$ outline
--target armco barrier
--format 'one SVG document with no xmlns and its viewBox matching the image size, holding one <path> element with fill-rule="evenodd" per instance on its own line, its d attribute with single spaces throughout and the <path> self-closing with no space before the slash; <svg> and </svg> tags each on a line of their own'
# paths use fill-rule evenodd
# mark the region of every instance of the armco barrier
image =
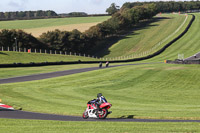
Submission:
<svg viewBox="0 0 200 133">
<path fill-rule="evenodd" d="M 167 44 L 162 48 L 156 52 L 152 54 L 148 55 L 144 57 L 134 58 L 135 59 L 122 60 L 108 61 L 111 63 L 116 63 L 131 62 L 144 60 L 149 59 L 158 55 L 165 51 L 166 49 L 179 39 L 186 33 L 191 26 L 194 20 L 195 20 L 195 16 L 193 15 L 192 14 L 192 18 L 185 30 L 177 37 Z M 74 64 L 89 64 L 102 62 L 103 63 L 107 62 L 105 61 L 82 61 L 78 60 L 80 61 L 66 62 L 51 62 L 35 63 L 29 63 L 25 64 L 21 63 L 9 64 L 0 64 L 0 68 L 11 67 L 26 67 L 39 66 L 56 65 Z"/>
<path fill-rule="evenodd" d="M 167 59 L 166 63 L 173 64 L 200 64 L 200 60 L 178 60 L 178 59 L 174 61 L 168 60 Z"/>
</svg>

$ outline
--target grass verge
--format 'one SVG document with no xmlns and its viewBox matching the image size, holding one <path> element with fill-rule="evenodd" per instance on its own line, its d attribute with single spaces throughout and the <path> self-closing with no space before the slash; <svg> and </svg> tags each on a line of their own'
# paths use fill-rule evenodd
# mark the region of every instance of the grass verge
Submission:
<svg viewBox="0 0 200 133">
<path fill-rule="evenodd" d="M 77 60 L 86 61 L 92 61 L 97 60 L 99 59 L 89 57 L 79 56 L 62 55 L 58 54 L 57 55 L 53 54 L 48 54 L 32 53 L 16 52 L 0 52 L 0 64 L 5 64 L 22 63 L 28 63 L 33 62 L 37 63 L 42 62 L 52 62 L 69 61 L 79 61 Z"/>
<path fill-rule="evenodd" d="M 0 119 L 0 126 L 1 130 L 5 133 L 15 132 L 16 133 L 26 132 L 31 133 L 39 132 L 46 133 L 51 133 L 70 132 L 83 133 L 88 132 L 103 133 L 101 132 L 110 133 L 120 133 L 145 132 L 151 133 L 160 132 L 186 132 L 184 133 L 200 132 L 200 128 L 199 123 L 148 123 L 128 122 L 72 122 L 52 121 L 31 120 L 20 120 L 4 119 Z"/>
</svg>

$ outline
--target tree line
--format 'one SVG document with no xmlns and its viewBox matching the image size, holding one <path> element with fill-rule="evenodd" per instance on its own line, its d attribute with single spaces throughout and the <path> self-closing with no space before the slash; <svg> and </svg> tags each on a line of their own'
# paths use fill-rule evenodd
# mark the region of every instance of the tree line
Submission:
<svg viewBox="0 0 200 133">
<path fill-rule="evenodd" d="M 171 12 L 176 12 L 180 11 L 183 12 L 195 10 L 200 10 L 200 1 L 199 0 L 195 1 L 170 1 L 166 2 L 162 1 L 154 2 L 132 2 L 134 3 L 128 2 L 124 4 L 123 5 L 121 9 L 127 8 L 131 8 L 135 6 L 139 6 L 144 4 L 147 3 L 152 3 L 156 4 L 157 10 L 159 12 L 166 12 L 164 13 Z"/>
<path fill-rule="evenodd" d="M 51 17 L 55 17 L 59 15 L 55 12 L 51 10 L 46 11 L 40 10 L 37 11 L 21 11 L 17 12 L 19 11 L 13 12 L 0 12 L 0 20 L 6 20 L 21 19 L 28 19 L 41 18 L 48 17 L 46 18 Z"/>
<path fill-rule="evenodd" d="M 49 49 L 53 49 L 79 53 L 85 53 L 90 54 L 92 50 L 100 45 L 100 41 L 109 37 L 114 36 L 120 33 L 120 31 L 124 30 L 126 28 L 138 23 L 140 21 L 139 20 L 152 18 L 156 13 L 156 6 L 153 4 L 147 4 L 149 5 L 138 6 L 134 7 L 131 9 L 120 11 L 114 14 L 111 18 L 104 22 L 92 27 L 83 33 L 77 30 L 70 31 L 61 31 L 59 30 L 51 31 L 44 33 L 38 38 L 37 39 L 30 34 L 25 33 L 21 30 L 2 30 L 0 33 L 0 46 L 15 46 L 15 42 L 14 38 L 18 38 L 19 47 L 23 48 L 24 47 L 33 48 L 40 47 L 44 47 Z"/>
<path fill-rule="evenodd" d="M 21 30 L 2 30 L 0 33 L 0 46 L 15 46 L 15 42 L 14 38 L 17 38 L 18 40 L 19 47 L 24 48 L 43 48 L 52 49 L 71 52 L 91 54 L 94 49 L 102 49 L 108 47 L 108 43 L 106 42 L 102 43 L 102 40 L 106 40 L 111 37 L 120 35 L 124 31 L 128 28 L 132 27 L 137 24 L 141 21 L 152 19 L 157 13 L 161 12 L 166 12 L 173 11 L 174 6 L 170 6 L 165 10 L 164 6 L 174 3 L 179 4 L 183 4 L 180 2 L 141 2 L 137 2 L 135 3 L 125 3 L 119 10 L 114 13 L 110 19 L 90 28 L 86 32 L 81 32 L 77 30 L 69 31 L 63 31 L 57 30 L 44 33 L 38 38 L 33 37 L 31 34 L 26 33 Z M 185 4 L 189 4 L 193 3 L 193 5 L 199 5 L 194 8 L 193 6 L 185 6 L 185 8 L 181 10 L 194 10 L 200 8 L 199 2 L 194 1 L 192 2 L 185 2 Z"/>
</svg>

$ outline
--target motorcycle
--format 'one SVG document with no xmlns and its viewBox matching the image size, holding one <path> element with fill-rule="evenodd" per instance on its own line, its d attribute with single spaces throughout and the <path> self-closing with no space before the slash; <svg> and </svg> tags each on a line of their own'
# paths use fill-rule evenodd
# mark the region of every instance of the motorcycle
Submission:
<svg viewBox="0 0 200 133">
<path fill-rule="evenodd" d="M 108 103 L 109 102 L 103 103 L 99 106 L 100 108 L 98 112 L 97 107 L 94 102 L 93 104 L 90 100 L 87 104 L 87 107 L 82 116 L 84 119 L 91 118 L 95 118 L 104 119 L 108 116 L 107 115 L 112 113 L 111 111 L 109 112 L 108 113 L 108 109 L 111 108 L 112 104 Z"/>
</svg>

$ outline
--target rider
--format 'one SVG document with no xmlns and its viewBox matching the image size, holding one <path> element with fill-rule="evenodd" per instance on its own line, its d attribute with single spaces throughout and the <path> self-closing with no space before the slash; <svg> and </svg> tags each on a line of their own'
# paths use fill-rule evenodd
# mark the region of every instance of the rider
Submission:
<svg viewBox="0 0 200 133">
<path fill-rule="evenodd" d="M 97 112 L 96 113 L 100 110 L 100 105 L 103 103 L 107 103 L 107 102 L 106 98 L 101 94 L 103 93 L 98 93 L 97 95 L 96 104 L 97 108 Z"/>
</svg>

